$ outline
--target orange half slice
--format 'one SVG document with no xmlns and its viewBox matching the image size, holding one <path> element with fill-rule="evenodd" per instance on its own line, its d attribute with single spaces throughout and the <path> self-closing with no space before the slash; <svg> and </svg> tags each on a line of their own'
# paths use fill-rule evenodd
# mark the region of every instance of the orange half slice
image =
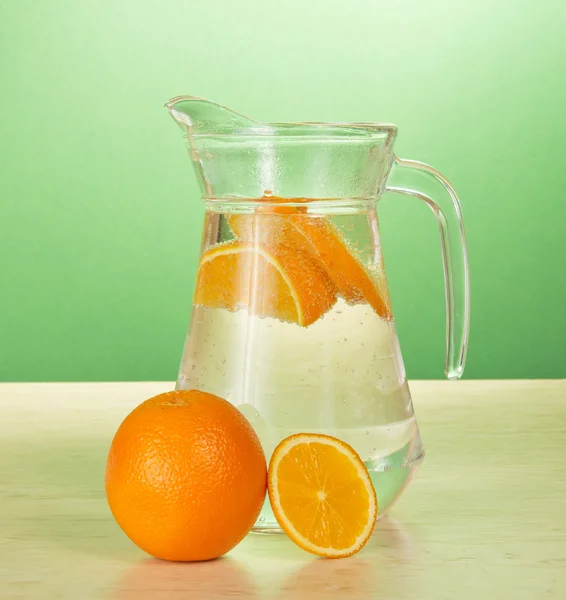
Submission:
<svg viewBox="0 0 566 600">
<path fill-rule="evenodd" d="M 310 243 L 314 251 L 322 262 L 327 270 L 340 295 L 350 304 L 358 304 L 366 301 L 379 316 L 386 320 L 390 320 L 392 316 L 388 301 L 382 295 L 365 268 L 348 247 L 346 242 L 340 232 L 324 217 L 295 215 L 289 217 L 290 222 Z"/>
<path fill-rule="evenodd" d="M 324 314 L 336 301 L 335 293 L 325 272 L 307 256 L 303 257 L 290 247 L 272 240 L 271 246 L 235 241 L 213 246 L 202 255 L 197 274 L 194 303 L 212 308 L 223 308 L 232 311 L 245 308 L 253 315 L 276 318 L 304 326 L 308 326 Z"/>
<path fill-rule="evenodd" d="M 304 433 L 288 437 L 277 446 L 271 458 L 268 474 L 268 492 L 274 514 L 280 526 L 295 543 L 308 552 L 330 558 L 346 557 L 358 552 L 367 542 L 373 531 L 377 517 L 378 508 L 376 495 L 367 469 L 354 449 L 345 443 L 331 436 Z"/>
</svg>

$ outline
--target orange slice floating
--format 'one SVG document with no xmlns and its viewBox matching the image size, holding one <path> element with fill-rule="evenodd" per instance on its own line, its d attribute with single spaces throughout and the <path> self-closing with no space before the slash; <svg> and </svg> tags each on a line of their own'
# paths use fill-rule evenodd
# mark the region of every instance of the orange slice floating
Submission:
<svg viewBox="0 0 566 600">
<path fill-rule="evenodd" d="M 331 436 L 304 433 L 291 436 L 282 441 L 276 448 L 271 459 L 268 472 L 268 492 L 274 514 L 280 526 L 295 543 L 308 552 L 330 558 L 346 557 L 358 552 L 366 543 L 372 534 L 377 517 L 377 498 L 368 472 L 358 454 L 347 444 Z"/>
<path fill-rule="evenodd" d="M 292 246 L 300 248 L 302 252 L 309 252 L 322 263 L 339 294 L 350 304 L 368 303 L 381 318 L 391 320 L 392 314 L 386 294 L 381 294 L 377 285 L 373 281 L 365 268 L 354 255 L 338 230 L 323 216 L 305 214 L 307 207 L 297 206 L 270 206 L 269 201 L 296 203 L 307 201 L 303 199 L 288 199 L 269 197 L 264 206 L 258 207 L 256 215 L 231 214 L 228 218 L 229 224 L 235 235 L 240 239 L 252 242 L 265 242 L 275 235 L 285 237 Z"/>
<path fill-rule="evenodd" d="M 194 303 L 213 308 L 223 308 L 233 311 L 246 307 L 250 313 L 262 317 L 271 317 L 307 326 L 322 316 L 336 302 L 336 295 L 326 273 L 308 256 L 303 256 L 295 249 L 288 246 L 279 237 L 273 236 L 268 246 L 237 241 L 213 246 L 202 255 L 197 274 Z"/>
</svg>

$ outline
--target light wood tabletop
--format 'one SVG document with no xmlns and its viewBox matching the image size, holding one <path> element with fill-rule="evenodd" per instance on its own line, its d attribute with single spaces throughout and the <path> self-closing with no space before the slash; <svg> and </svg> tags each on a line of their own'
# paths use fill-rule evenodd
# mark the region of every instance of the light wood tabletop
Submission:
<svg viewBox="0 0 566 600">
<path fill-rule="evenodd" d="M 106 454 L 115 429 L 130 410 L 146 398 L 173 388 L 171 383 L 0 384 L 0 599 L 218 600 L 232 598 L 287 600 L 319 599 L 504 600 L 566 599 L 566 381 L 448 381 L 444 382 L 413 382 L 411 387 L 427 455 L 418 475 L 394 509 L 380 520 L 368 545 L 354 557 L 338 560 L 317 559 L 294 546 L 284 535 L 269 536 L 251 535 L 224 559 L 194 564 L 167 563 L 149 558 L 131 544 L 114 522 L 106 504 L 103 485 Z"/>
</svg>

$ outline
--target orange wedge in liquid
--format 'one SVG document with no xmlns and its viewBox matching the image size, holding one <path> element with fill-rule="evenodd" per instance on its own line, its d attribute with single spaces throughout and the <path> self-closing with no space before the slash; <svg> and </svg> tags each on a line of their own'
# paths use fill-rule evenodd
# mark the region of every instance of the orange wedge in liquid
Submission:
<svg viewBox="0 0 566 600">
<path fill-rule="evenodd" d="M 298 206 L 270 206 L 269 201 L 294 203 L 307 202 L 302 199 L 288 199 L 268 197 L 264 206 L 257 207 L 256 214 L 233 214 L 228 216 L 229 225 L 237 238 L 252 242 L 266 242 L 274 235 L 285 237 L 290 245 L 301 249 L 302 253 L 311 253 L 325 268 L 338 293 L 348 304 L 358 304 L 366 301 L 379 316 L 386 320 L 390 320 L 392 315 L 388 299 L 381 292 L 361 262 L 357 259 L 338 230 L 323 215 L 306 215 L 306 207 Z"/>
<path fill-rule="evenodd" d="M 267 244 L 257 244 L 239 240 L 213 246 L 202 255 L 197 274 L 194 303 L 212 308 L 223 308 L 232 311 L 245 307 L 251 314 L 262 317 L 271 317 L 305 326 L 310 325 L 327 312 L 336 301 L 335 291 L 325 271 L 310 257 L 291 247 L 278 235 L 273 235 Z"/>
</svg>

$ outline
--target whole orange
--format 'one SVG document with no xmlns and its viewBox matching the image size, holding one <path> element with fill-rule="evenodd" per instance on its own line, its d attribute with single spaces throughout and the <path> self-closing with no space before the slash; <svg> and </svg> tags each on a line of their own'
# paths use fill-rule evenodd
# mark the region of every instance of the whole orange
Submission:
<svg viewBox="0 0 566 600">
<path fill-rule="evenodd" d="M 165 393 L 145 401 L 127 416 L 120 426 L 112 442 L 106 467 L 106 492 L 109 506 L 118 524 L 133 542 L 149 554 L 162 559 L 178 561 L 195 561 L 215 558 L 227 552 L 240 542 L 250 530 L 258 516 L 266 494 L 266 460 L 256 433 L 241 412 L 225 400 L 205 392 L 191 390 Z"/>
</svg>

